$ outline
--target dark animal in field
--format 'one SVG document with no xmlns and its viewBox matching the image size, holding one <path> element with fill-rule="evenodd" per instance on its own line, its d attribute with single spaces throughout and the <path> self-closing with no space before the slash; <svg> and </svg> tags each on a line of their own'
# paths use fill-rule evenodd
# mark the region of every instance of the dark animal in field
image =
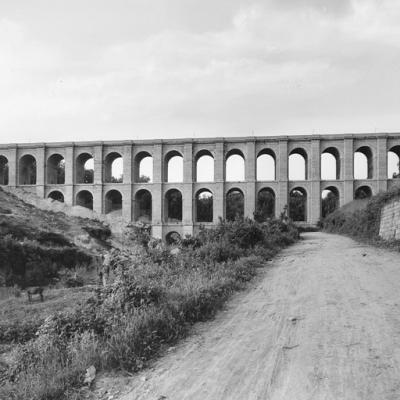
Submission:
<svg viewBox="0 0 400 400">
<path fill-rule="evenodd" d="M 31 288 L 26 288 L 26 290 L 28 297 L 29 302 L 33 301 L 32 300 L 32 296 L 36 294 L 38 294 L 40 297 L 40 299 L 43 303 L 44 299 L 43 293 L 44 289 L 41 287 L 29 287 Z"/>
</svg>

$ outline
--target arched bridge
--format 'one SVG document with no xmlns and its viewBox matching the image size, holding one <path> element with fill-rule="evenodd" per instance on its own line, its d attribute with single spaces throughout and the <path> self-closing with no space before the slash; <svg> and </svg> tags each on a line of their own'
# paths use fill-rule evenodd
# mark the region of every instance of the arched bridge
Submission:
<svg viewBox="0 0 400 400">
<path fill-rule="evenodd" d="M 330 193 L 335 207 L 349 202 L 358 196 L 368 196 L 391 187 L 397 181 L 393 177 L 396 171 L 390 171 L 390 154 L 398 162 L 400 154 L 400 133 L 375 133 L 371 134 L 357 134 L 224 138 L 57 143 L 17 144 L 0 144 L 0 185 L 11 187 L 22 187 L 44 198 L 51 197 L 71 205 L 79 205 L 93 209 L 99 213 L 120 213 L 125 220 L 144 220 L 152 223 L 154 236 L 163 237 L 174 231 L 179 234 L 194 233 L 200 225 L 213 225 L 221 217 L 233 218 L 237 214 L 253 217 L 255 212 L 261 218 L 279 215 L 287 204 L 294 218 L 313 224 L 317 222 L 324 211 L 323 192 Z"/>
</svg>

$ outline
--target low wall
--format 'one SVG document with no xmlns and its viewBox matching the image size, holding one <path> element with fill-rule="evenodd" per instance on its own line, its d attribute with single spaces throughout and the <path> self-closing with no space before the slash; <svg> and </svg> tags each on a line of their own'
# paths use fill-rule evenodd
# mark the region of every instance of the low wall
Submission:
<svg viewBox="0 0 400 400">
<path fill-rule="evenodd" d="M 386 240 L 391 240 L 395 239 L 400 240 L 400 200 L 399 198 L 389 202 L 382 208 L 381 213 L 380 229 L 379 232 L 380 237 Z"/>
</svg>

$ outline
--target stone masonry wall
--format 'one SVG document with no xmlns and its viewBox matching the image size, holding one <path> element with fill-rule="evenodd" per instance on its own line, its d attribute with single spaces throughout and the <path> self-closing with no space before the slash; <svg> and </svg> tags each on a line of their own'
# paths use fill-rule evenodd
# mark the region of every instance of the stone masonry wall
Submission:
<svg viewBox="0 0 400 400">
<path fill-rule="evenodd" d="M 400 199 L 395 199 L 390 202 L 384 206 L 381 212 L 381 217 L 379 234 L 383 239 L 387 240 L 391 240 L 395 239 L 400 240 Z"/>
</svg>

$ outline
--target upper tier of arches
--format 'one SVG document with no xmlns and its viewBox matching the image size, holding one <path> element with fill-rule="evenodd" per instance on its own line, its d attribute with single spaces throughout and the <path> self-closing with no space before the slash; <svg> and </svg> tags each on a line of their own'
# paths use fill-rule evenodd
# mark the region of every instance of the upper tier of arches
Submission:
<svg viewBox="0 0 400 400">
<path fill-rule="evenodd" d="M 387 170 L 384 174 L 387 179 L 400 178 L 400 138 L 398 144 L 392 140 L 388 145 L 385 163 L 378 154 L 378 145 L 354 141 L 350 155 L 349 150 L 345 150 L 343 144 L 333 142 L 324 144 L 322 140 L 317 155 L 308 142 L 297 145 L 292 144 L 282 153 L 276 143 L 270 147 L 259 144 L 250 152 L 245 143 L 236 147 L 232 144 L 223 149 L 221 154 L 215 146 L 205 145 L 203 149 L 197 144 L 189 154 L 182 145 L 174 149 L 170 144 L 161 154 L 156 153 L 153 146 L 148 145 L 128 156 L 122 148 L 110 149 L 100 154 L 93 148 L 82 147 L 73 158 L 67 157 L 65 149 L 51 153 L 42 161 L 37 152 L 26 150 L 10 164 L 10 154 L 0 148 L 0 185 L 11 185 L 10 176 L 16 185 L 26 185 L 45 184 L 50 185 L 112 183 L 135 183 L 148 184 L 160 182 L 180 183 L 185 182 L 232 182 L 255 181 L 263 182 L 287 180 L 294 181 L 317 179 L 330 181 L 347 179 L 364 180 L 382 178 L 382 167 L 378 174 L 378 164 L 387 166 Z"/>
</svg>

